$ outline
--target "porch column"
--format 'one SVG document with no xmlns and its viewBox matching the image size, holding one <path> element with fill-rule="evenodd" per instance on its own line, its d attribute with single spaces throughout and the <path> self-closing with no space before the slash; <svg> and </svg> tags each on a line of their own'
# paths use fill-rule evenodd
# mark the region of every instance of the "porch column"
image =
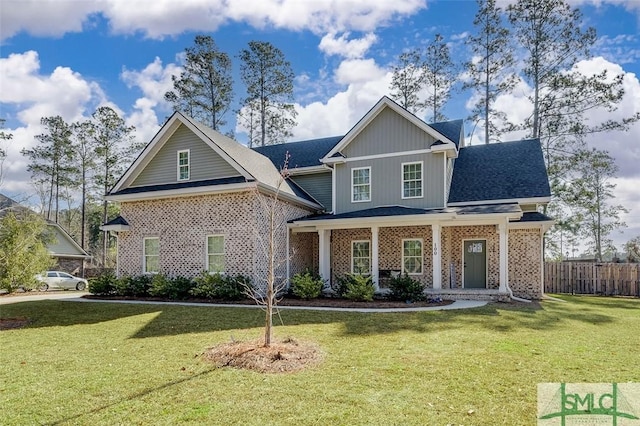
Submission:
<svg viewBox="0 0 640 426">
<path fill-rule="evenodd" d="M 379 228 L 376 226 L 372 226 L 371 229 L 371 275 L 374 286 L 379 291 L 379 246 Z"/>
<path fill-rule="evenodd" d="M 330 249 L 330 239 L 331 231 L 326 229 L 318 230 L 319 238 L 319 273 L 321 277 L 325 282 L 325 286 L 329 287 L 331 282 L 330 271 L 331 260 Z"/>
<path fill-rule="evenodd" d="M 499 237 L 499 292 L 503 293 L 507 293 L 508 273 L 508 231 L 506 222 L 502 222 L 498 225 Z"/>
<path fill-rule="evenodd" d="M 441 224 L 431 224 L 432 234 L 432 271 L 433 277 L 432 281 L 433 285 L 433 289 L 442 289 L 442 280 L 441 257 Z"/>
</svg>

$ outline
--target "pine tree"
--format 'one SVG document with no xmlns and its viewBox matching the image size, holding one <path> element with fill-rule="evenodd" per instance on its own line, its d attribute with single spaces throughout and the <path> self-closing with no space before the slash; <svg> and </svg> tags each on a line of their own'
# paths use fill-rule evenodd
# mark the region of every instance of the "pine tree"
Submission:
<svg viewBox="0 0 640 426">
<path fill-rule="evenodd" d="M 229 109 L 233 95 L 232 89 L 231 60 L 227 54 L 219 50 L 212 37 L 203 35 L 196 35 L 193 46 L 185 49 L 185 59 L 184 70 L 179 77 L 172 76 L 174 90 L 165 93 L 165 99 L 173 104 L 174 109 L 182 112 L 210 126 L 215 130 L 220 130 L 221 126 L 225 125 L 224 115 Z"/>
<path fill-rule="evenodd" d="M 108 219 L 108 203 L 105 196 L 124 172 L 133 159 L 141 151 L 142 146 L 134 141 L 133 134 L 135 127 L 127 126 L 124 120 L 110 107 L 101 106 L 92 115 L 91 131 L 92 139 L 91 143 L 94 149 L 96 166 L 93 180 L 99 191 L 102 199 L 102 223 L 106 223 Z M 106 267 L 107 262 L 108 240 L 107 230 L 102 235 L 102 266 Z"/>
<path fill-rule="evenodd" d="M 0 186 L 2 185 L 3 177 L 3 168 L 5 159 L 7 155 L 4 146 L 0 145 Z M 11 140 L 13 136 L 11 133 L 0 130 L 0 142 Z M 5 119 L 0 119 L 0 129 L 4 128 Z"/>
<path fill-rule="evenodd" d="M 81 228 L 80 233 L 81 247 L 86 250 L 86 218 L 88 187 L 89 181 L 92 176 L 91 173 L 95 166 L 95 152 L 92 144 L 94 141 L 94 124 L 90 121 L 75 122 L 72 126 L 72 146 L 78 170 L 81 190 Z"/>
<path fill-rule="evenodd" d="M 240 120 L 250 127 L 246 129 L 249 136 L 249 147 L 256 145 L 262 146 L 280 143 L 292 135 L 291 129 L 297 124 L 295 120 L 297 113 L 293 104 L 293 84 L 294 74 L 290 64 L 285 58 L 282 51 L 268 42 L 251 41 L 248 48 L 241 51 L 239 57 L 243 64 L 241 68 L 241 78 L 246 87 L 247 95 L 239 112 Z"/>
<path fill-rule="evenodd" d="M 49 192 L 46 218 L 50 220 L 54 212 L 54 221 L 58 223 L 60 188 L 66 186 L 73 185 L 74 181 L 72 177 L 76 170 L 75 166 L 72 162 L 73 158 L 73 151 L 71 145 L 71 127 L 59 116 L 41 118 L 41 124 L 45 127 L 45 132 L 35 136 L 39 143 L 34 149 L 24 149 L 20 152 L 31 160 L 27 168 L 35 180 L 47 181 Z M 55 211 L 53 206 L 55 200 Z"/>
<path fill-rule="evenodd" d="M 424 105 L 420 100 L 419 94 L 425 83 L 425 76 L 422 58 L 419 50 L 415 49 L 403 53 L 399 55 L 397 64 L 392 67 L 393 74 L 390 86 L 390 97 L 401 106 L 414 114 L 418 114 L 424 109 Z"/>
<path fill-rule="evenodd" d="M 501 9 L 497 7 L 495 0 L 478 0 L 479 9 L 473 22 L 478 32 L 467 39 L 467 43 L 471 48 L 475 58 L 465 64 L 470 80 L 463 87 L 467 89 L 472 88 L 476 93 L 478 98 L 472 111 L 471 119 L 475 122 L 482 121 L 484 128 L 484 138 L 486 145 L 492 140 L 497 140 L 504 129 L 498 124 L 506 121 L 506 115 L 502 112 L 496 110 L 494 104 L 497 97 L 502 94 L 510 93 L 517 81 L 512 71 L 515 64 L 509 30 L 503 26 Z"/>
<path fill-rule="evenodd" d="M 455 65 L 451 59 L 449 48 L 440 34 L 436 34 L 434 38 L 427 46 L 423 65 L 424 71 L 424 81 L 428 94 L 424 102 L 424 106 L 431 114 L 431 122 L 445 121 L 447 118 L 441 111 L 451 97 L 452 84 L 456 79 L 456 69 Z"/>
</svg>

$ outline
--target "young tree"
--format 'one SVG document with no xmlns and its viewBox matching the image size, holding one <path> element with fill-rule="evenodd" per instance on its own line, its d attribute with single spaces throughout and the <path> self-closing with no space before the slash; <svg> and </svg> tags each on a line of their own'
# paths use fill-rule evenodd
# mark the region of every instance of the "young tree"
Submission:
<svg viewBox="0 0 640 426">
<path fill-rule="evenodd" d="M 30 289 L 35 283 L 35 275 L 48 269 L 52 264 L 52 259 L 45 244 L 51 241 L 51 235 L 47 233 L 47 228 L 43 219 L 37 215 L 32 213 L 8 211 L 0 220 L 0 288 L 12 292 L 22 285 Z"/>
<path fill-rule="evenodd" d="M 627 225 L 620 218 L 620 214 L 628 212 L 622 205 L 612 205 L 611 202 L 615 197 L 613 193 L 616 185 L 610 182 L 618 170 L 612 157 L 605 151 L 592 149 L 582 151 L 578 153 L 580 160 L 577 164 L 576 175 L 571 184 L 565 189 L 567 198 L 575 214 L 581 222 L 580 234 L 588 241 L 594 252 L 597 260 L 601 261 L 603 251 L 613 245 L 608 237 L 611 232 Z"/>
<path fill-rule="evenodd" d="M 495 109 L 494 104 L 498 95 L 510 93 L 517 81 L 512 71 L 515 62 L 509 30 L 502 23 L 501 9 L 497 7 L 495 0 L 478 0 L 479 9 L 473 22 L 478 32 L 467 39 L 467 44 L 471 47 L 474 57 L 465 65 L 470 80 L 463 85 L 465 89 L 473 89 L 477 95 L 477 100 L 472 111 L 471 119 L 475 122 L 482 121 L 484 126 L 484 134 L 485 144 L 498 139 L 503 130 L 497 123 L 506 121 L 506 114 Z"/>
<path fill-rule="evenodd" d="M 4 162 L 6 158 L 6 151 L 3 145 L 0 145 L 0 186 L 2 185 L 3 177 L 3 168 Z M 13 135 L 10 133 L 0 130 L 0 139 L 0 143 L 12 139 Z M 0 129 L 4 129 L 5 119 L 0 119 Z"/>
<path fill-rule="evenodd" d="M 73 152 L 70 139 L 71 135 L 71 127 L 59 116 L 43 117 L 40 122 L 45 128 L 45 132 L 36 136 L 39 145 L 30 150 L 24 149 L 20 152 L 29 158 L 30 162 L 26 169 L 31 172 L 33 179 L 47 179 L 49 187 L 48 205 L 46 218 L 51 220 L 52 204 L 55 199 L 55 213 L 54 220 L 58 223 L 59 197 L 61 187 L 73 185 L 74 181 L 72 177 L 76 169 L 73 163 Z"/>
<path fill-rule="evenodd" d="M 226 123 L 223 116 L 228 110 L 231 103 L 233 93 L 232 89 L 231 60 L 227 54 L 219 50 L 212 36 L 196 35 L 193 46 L 185 49 L 186 54 L 184 66 L 184 70 L 179 77 L 172 76 L 174 90 L 165 93 L 165 99 L 173 104 L 174 109 L 185 113 L 217 130 Z"/>
<path fill-rule="evenodd" d="M 241 68 L 241 78 L 246 87 L 247 95 L 238 114 L 251 126 L 247 133 L 251 136 L 249 140 L 249 147 L 256 145 L 262 146 L 284 142 L 286 138 L 292 135 L 291 130 L 296 124 L 295 118 L 297 113 L 293 104 L 293 82 L 294 74 L 290 64 L 285 58 L 282 51 L 268 42 L 250 41 L 248 49 L 243 49 L 239 56 L 243 64 Z"/>
<path fill-rule="evenodd" d="M 103 208 L 102 223 L 106 223 L 108 219 L 108 202 L 105 197 L 109 190 L 114 186 L 118 179 L 124 172 L 132 160 L 138 154 L 142 147 L 134 141 L 133 133 L 135 129 L 133 126 L 127 126 L 124 120 L 110 107 L 101 106 L 92 114 L 92 139 L 91 143 L 94 149 L 96 167 L 93 180 L 99 190 Z M 109 238 L 105 230 L 102 235 L 102 266 L 106 268 Z"/>
<path fill-rule="evenodd" d="M 425 76 L 422 58 L 419 50 L 415 49 L 410 51 L 404 52 L 398 57 L 398 63 L 392 67 L 393 73 L 392 80 L 390 86 L 390 97 L 401 106 L 414 114 L 417 114 L 424 109 L 424 105 L 420 100 L 419 94 L 425 83 Z"/>
<path fill-rule="evenodd" d="M 426 48 L 423 68 L 424 80 L 428 95 L 424 103 L 425 108 L 431 112 L 431 122 L 446 121 L 446 117 L 441 111 L 451 97 L 451 91 L 453 83 L 456 79 L 456 69 L 455 65 L 451 59 L 449 48 L 440 34 L 436 34 L 433 40 L 430 41 Z"/>
</svg>

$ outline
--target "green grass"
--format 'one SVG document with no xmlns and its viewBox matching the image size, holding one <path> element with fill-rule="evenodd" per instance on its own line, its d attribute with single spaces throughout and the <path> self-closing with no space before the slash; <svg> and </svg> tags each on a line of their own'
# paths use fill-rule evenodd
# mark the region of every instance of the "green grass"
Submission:
<svg viewBox="0 0 640 426">
<path fill-rule="evenodd" d="M 83 425 L 143 424 L 148 425 L 198 424 L 251 425 L 288 424 L 383 424 L 387 425 L 430 424 L 535 424 L 537 382 L 640 382 L 638 363 L 640 348 L 640 300 L 587 297 L 563 297 L 569 303 L 545 302 L 538 306 L 494 304 L 472 310 L 376 314 L 299 311 L 282 311 L 283 326 L 276 327 L 275 335 L 316 342 L 326 354 L 321 366 L 295 374 L 268 375 L 226 368 L 216 369 L 198 357 L 207 347 L 233 339 L 253 339 L 261 336 L 262 311 L 250 309 L 42 301 L 0 306 L 0 318 L 27 316 L 32 322 L 24 329 L 0 331 L 0 425 L 54 424 Z"/>
</svg>

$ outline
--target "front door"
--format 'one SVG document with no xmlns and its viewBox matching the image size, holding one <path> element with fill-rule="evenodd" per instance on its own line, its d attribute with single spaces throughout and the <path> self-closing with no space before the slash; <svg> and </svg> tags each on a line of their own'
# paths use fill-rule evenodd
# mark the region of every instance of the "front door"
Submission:
<svg viewBox="0 0 640 426">
<path fill-rule="evenodd" d="M 464 241 L 463 270 L 464 280 L 463 278 L 464 288 L 486 288 L 486 240 L 468 240 Z"/>
</svg>

